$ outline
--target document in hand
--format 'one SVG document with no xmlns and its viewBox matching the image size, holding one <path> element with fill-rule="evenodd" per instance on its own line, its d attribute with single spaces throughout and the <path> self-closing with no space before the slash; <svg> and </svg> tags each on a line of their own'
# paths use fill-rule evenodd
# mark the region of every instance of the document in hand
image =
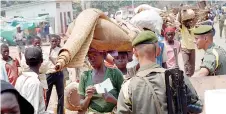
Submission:
<svg viewBox="0 0 226 114">
<path fill-rule="evenodd" d="M 107 79 L 101 83 L 93 85 L 95 86 L 93 87 L 95 87 L 98 94 L 106 93 L 105 92 L 105 88 L 107 91 L 107 92 L 111 91 L 113 88 L 113 86 L 111 82 L 110 78 Z"/>
</svg>

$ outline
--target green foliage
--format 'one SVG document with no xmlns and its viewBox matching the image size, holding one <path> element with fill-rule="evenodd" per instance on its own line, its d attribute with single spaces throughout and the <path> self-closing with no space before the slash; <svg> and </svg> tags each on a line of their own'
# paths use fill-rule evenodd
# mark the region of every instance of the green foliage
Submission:
<svg viewBox="0 0 226 114">
<path fill-rule="evenodd" d="M 132 0 L 123 0 L 109 1 L 105 1 L 97 0 L 95 1 L 85 1 L 87 2 L 85 3 L 90 2 L 91 6 L 91 8 L 96 8 L 101 10 L 105 12 L 109 12 L 110 14 L 114 14 L 115 12 L 119 10 L 119 8 L 122 8 L 126 6 L 132 6 Z M 135 0 L 133 1 L 134 7 L 136 7 L 142 4 L 148 4 L 154 6 L 154 4 L 158 3 L 158 1 L 137 1 Z M 73 3 L 73 7 L 74 11 L 78 12 L 76 11 L 82 11 L 81 8 L 81 7 L 80 3 Z"/>
</svg>

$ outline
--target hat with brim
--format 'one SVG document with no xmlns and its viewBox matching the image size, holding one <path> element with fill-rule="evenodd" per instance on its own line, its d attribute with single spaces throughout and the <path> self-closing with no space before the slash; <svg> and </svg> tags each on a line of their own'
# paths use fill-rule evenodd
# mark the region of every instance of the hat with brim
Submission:
<svg viewBox="0 0 226 114">
<path fill-rule="evenodd" d="M 140 32 L 137 36 L 132 42 L 132 46 L 136 46 L 140 44 L 153 44 L 158 42 L 158 39 L 155 33 L 151 31 L 144 31 Z"/>
<path fill-rule="evenodd" d="M 198 25 L 192 29 L 192 31 L 194 34 L 195 35 L 203 35 L 208 33 L 212 31 L 213 31 L 213 27 L 210 25 Z"/>
<path fill-rule="evenodd" d="M 17 98 L 20 108 L 20 113 L 23 114 L 34 114 L 34 109 L 32 105 L 22 96 L 20 94 L 11 84 L 3 80 L 1 80 L 1 94 L 6 93 L 4 92 L 9 92 L 14 94 L 18 97 Z"/>
</svg>

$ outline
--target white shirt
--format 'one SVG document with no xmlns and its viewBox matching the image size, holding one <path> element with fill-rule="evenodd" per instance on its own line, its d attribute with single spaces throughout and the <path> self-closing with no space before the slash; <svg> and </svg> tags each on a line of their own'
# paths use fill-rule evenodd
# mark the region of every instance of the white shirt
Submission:
<svg viewBox="0 0 226 114">
<path fill-rule="evenodd" d="M 53 48 L 55 49 L 52 49 L 51 53 L 49 54 L 53 59 L 54 62 L 58 61 L 57 60 L 57 58 L 61 48 L 57 47 Z M 56 72 L 55 67 L 55 66 L 49 59 L 48 69 L 47 74 L 51 73 L 55 73 Z M 50 49 L 49 50 L 50 52 Z"/>
<path fill-rule="evenodd" d="M 40 75 L 39 73 L 39 78 L 41 82 L 41 84 L 43 84 L 44 89 L 48 89 L 48 83 L 47 85 L 46 75 L 45 75 L 48 69 L 49 68 L 47 68 L 49 63 L 48 58 L 49 57 L 45 55 L 49 55 L 44 53 L 43 54 L 43 61 L 39 69 Z M 20 64 L 22 72 L 26 72 L 29 71 L 29 67 L 26 63 L 25 57 L 23 53 L 22 56 L 22 58 L 20 62 Z M 29 46 L 25 48 L 31 47 L 33 46 Z"/>
<path fill-rule="evenodd" d="M 22 40 L 24 37 L 24 32 L 22 30 L 19 34 L 17 31 L 15 38 L 16 36 L 16 40 Z"/>
<path fill-rule="evenodd" d="M 35 112 L 34 114 L 49 114 L 45 111 L 45 107 L 44 96 L 43 87 L 41 83 L 38 78 L 39 76 L 34 72 L 23 72 L 21 76 L 19 76 L 16 82 L 15 87 L 20 94 L 29 102 L 31 103 L 34 108 Z"/>
<path fill-rule="evenodd" d="M 5 61 L 1 59 L 3 57 L 0 57 L 0 80 L 5 80 L 3 81 L 9 82 L 9 81 L 6 69 L 5 67 L 6 63 Z"/>
</svg>

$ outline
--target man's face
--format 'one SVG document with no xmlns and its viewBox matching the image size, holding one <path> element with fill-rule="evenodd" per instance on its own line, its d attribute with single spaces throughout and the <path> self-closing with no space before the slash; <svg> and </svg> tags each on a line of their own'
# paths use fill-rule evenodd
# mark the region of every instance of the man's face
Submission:
<svg viewBox="0 0 226 114">
<path fill-rule="evenodd" d="M 17 31 L 21 31 L 21 28 L 19 27 L 17 27 Z"/>
<path fill-rule="evenodd" d="M 60 46 L 61 42 L 61 39 L 59 37 L 57 40 L 57 46 Z"/>
<path fill-rule="evenodd" d="M 4 92 L 6 93 L 2 93 L 1 96 L 1 114 L 20 114 L 20 108 L 19 104 L 15 95 L 9 92 Z"/>
<path fill-rule="evenodd" d="M 9 48 L 7 47 L 3 47 L 1 50 L 2 57 L 4 60 L 8 60 L 9 54 Z"/>
<path fill-rule="evenodd" d="M 133 56 L 133 52 L 131 51 L 129 52 L 128 53 L 128 62 L 130 62 L 134 59 L 132 58 Z"/>
<path fill-rule="evenodd" d="M 169 42 L 173 41 L 175 34 L 175 32 L 168 31 L 170 32 L 166 32 L 165 37 L 168 42 Z"/>
<path fill-rule="evenodd" d="M 52 37 L 51 40 L 51 47 L 54 48 L 57 46 L 57 41 L 58 43 L 57 38 Z"/>
<path fill-rule="evenodd" d="M 194 43 L 196 44 L 198 49 L 204 49 L 206 40 L 206 36 L 204 35 L 195 35 L 195 39 Z"/>
<path fill-rule="evenodd" d="M 186 20 L 185 19 L 184 24 L 187 28 L 191 28 L 193 25 L 194 24 L 193 19 L 188 19 L 190 20 Z"/>
<path fill-rule="evenodd" d="M 33 40 L 32 45 L 36 47 L 40 47 L 41 45 L 41 40 L 36 38 L 36 39 Z"/>
<path fill-rule="evenodd" d="M 128 55 L 126 54 L 118 54 L 118 56 L 114 57 L 114 61 L 117 67 L 120 68 L 126 68 L 126 64 L 128 63 Z"/>
</svg>

